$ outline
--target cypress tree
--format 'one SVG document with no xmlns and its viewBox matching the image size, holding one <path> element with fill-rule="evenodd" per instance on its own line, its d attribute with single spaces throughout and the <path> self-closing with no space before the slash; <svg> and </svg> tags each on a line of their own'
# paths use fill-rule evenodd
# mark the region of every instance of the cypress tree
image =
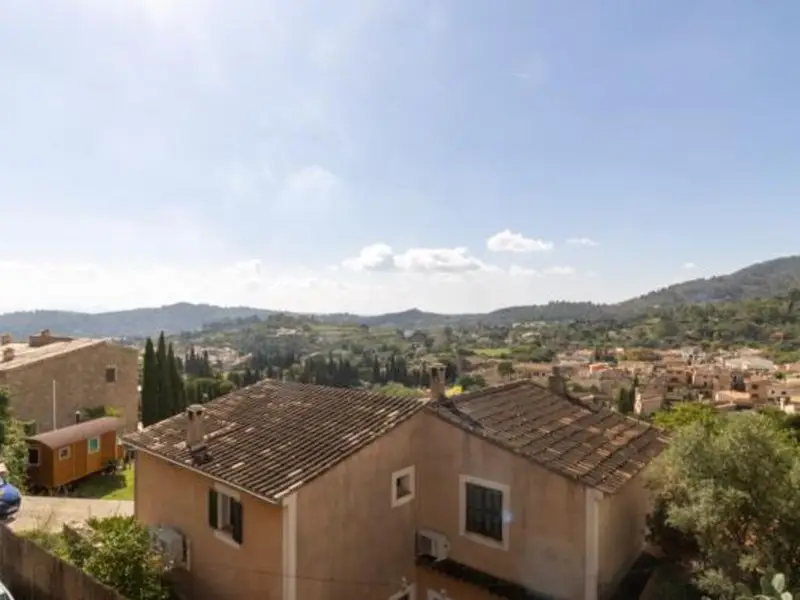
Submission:
<svg viewBox="0 0 800 600">
<path fill-rule="evenodd" d="M 147 427 L 159 420 L 158 405 L 158 370 L 155 350 L 152 339 L 148 336 L 146 343 L 143 363 L 141 397 L 141 417 L 143 426 Z"/>
<path fill-rule="evenodd" d="M 157 397 L 157 407 L 158 421 L 165 419 L 172 415 L 173 397 L 171 386 L 172 380 L 172 365 L 168 355 L 164 332 L 162 331 L 159 336 L 156 353 L 157 375 L 158 390 Z"/>
<path fill-rule="evenodd" d="M 167 358 L 169 369 L 170 389 L 171 393 L 170 412 L 170 416 L 177 414 L 185 409 L 185 393 L 183 377 L 180 370 L 180 364 L 175 355 L 172 343 L 168 344 Z"/>
</svg>

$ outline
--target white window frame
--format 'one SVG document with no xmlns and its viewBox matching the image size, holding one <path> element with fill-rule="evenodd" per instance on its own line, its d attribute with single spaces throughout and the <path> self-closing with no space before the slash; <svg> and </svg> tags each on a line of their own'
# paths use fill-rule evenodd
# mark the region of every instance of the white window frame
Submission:
<svg viewBox="0 0 800 600">
<path fill-rule="evenodd" d="M 104 379 L 107 384 L 112 384 L 118 382 L 118 369 L 116 365 L 107 365 L 104 371 Z M 107 376 L 109 370 L 113 369 L 114 373 L 114 380 L 109 382 Z"/>
<path fill-rule="evenodd" d="M 240 544 L 233 539 L 232 524 L 230 521 L 230 500 L 241 502 L 240 496 L 238 492 L 226 486 L 215 483 L 214 488 L 217 493 L 217 527 L 214 531 L 215 537 L 235 548 L 241 548 Z M 223 524 L 226 520 L 230 530 L 223 528 Z M 227 509 L 227 516 L 226 513 L 225 506 Z M 224 519 L 225 515 L 228 519 Z"/>
<path fill-rule="evenodd" d="M 415 498 L 416 485 L 415 476 L 415 466 L 413 465 L 392 473 L 391 484 L 391 506 L 394 508 L 401 506 L 409 502 Z M 402 497 L 397 497 L 397 482 L 404 477 L 408 477 L 410 485 L 409 486 L 410 492 Z"/>
<path fill-rule="evenodd" d="M 100 452 L 101 448 L 101 437 L 95 437 L 87 439 L 87 454 L 95 454 Z M 92 441 L 97 441 L 97 448 L 94 450 L 92 450 L 91 445 Z"/>
<path fill-rule="evenodd" d="M 509 517 L 511 504 L 510 499 L 510 485 L 504 484 L 468 475 L 461 474 L 459 478 L 459 531 L 460 535 L 477 543 L 496 549 L 507 551 L 509 547 L 510 527 L 510 521 Z M 503 518 L 503 538 L 502 542 L 477 534 L 470 532 L 466 530 L 466 508 L 467 495 L 466 490 L 467 484 L 472 484 L 501 492 L 503 500 L 502 504 Z"/>
<path fill-rule="evenodd" d="M 63 446 L 58 449 L 58 460 L 61 461 L 69 460 L 71 457 L 71 446 Z"/>
<path fill-rule="evenodd" d="M 438 591 L 430 588 L 427 588 L 426 600 L 450 600 L 450 598 L 443 589 Z"/>
<path fill-rule="evenodd" d="M 28 449 L 28 458 L 30 458 L 30 452 L 36 452 L 36 457 L 37 459 L 35 463 L 28 460 L 28 466 L 40 466 L 41 462 L 41 452 L 40 448 L 31 446 Z"/>
<path fill-rule="evenodd" d="M 402 590 L 390 596 L 388 600 L 416 600 L 416 583 L 411 583 Z"/>
</svg>

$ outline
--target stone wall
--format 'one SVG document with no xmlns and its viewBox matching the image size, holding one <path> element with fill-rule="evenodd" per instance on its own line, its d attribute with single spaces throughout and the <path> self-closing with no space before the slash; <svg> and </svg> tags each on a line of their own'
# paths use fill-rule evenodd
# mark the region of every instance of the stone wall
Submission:
<svg viewBox="0 0 800 600">
<path fill-rule="evenodd" d="M 17 600 L 125 600 L 123 596 L 94 580 L 88 575 L 56 557 L 29 540 L 17 536 L 5 526 L 0 526 L 0 578 Z"/>
<path fill-rule="evenodd" d="M 35 421 L 39 433 L 53 430 L 53 381 L 56 381 L 56 418 L 58 428 L 74 424 L 76 411 L 105 406 L 112 406 L 121 412 L 126 422 L 126 431 L 134 431 L 138 420 L 138 350 L 106 342 L 99 343 L 49 357 L 5 371 L 1 384 L 9 387 L 13 394 L 12 405 L 14 416 L 23 421 Z M 106 381 L 106 368 L 116 367 L 116 382 Z"/>
</svg>

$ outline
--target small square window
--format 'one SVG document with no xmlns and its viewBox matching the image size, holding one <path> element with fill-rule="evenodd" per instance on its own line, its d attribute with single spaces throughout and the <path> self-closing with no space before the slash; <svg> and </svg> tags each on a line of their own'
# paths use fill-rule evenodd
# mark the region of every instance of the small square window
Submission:
<svg viewBox="0 0 800 600">
<path fill-rule="evenodd" d="M 66 446 L 61 448 L 58 450 L 58 457 L 60 461 L 67 460 L 71 457 L 71 448 L 70 446 Z"/>
<path fill-rule="evenodd" d="M 397 507 L 410 501 L 414 498 L 415 492 L 415 468 L 411 466 L 396 472 L 392 473 L 392 506 Z"/>
<path fill-rule="evenodd" d="M 117 380 L 117 371 L 116 367 L 107 367 L 105 370 L 105 379 L 107 383 L 115 383 Z"/>
<path fill-rule="evenodd" d="M 87 440 L 88 449 L 88 453 L 92 454 L 100 451 L 101 446 L 99 437 L 94 437 L 96 438 L 91 438 Z"/>
<path fill-rule="evenodd" d="M 28 448 L 28 464 L 31 466 L 38 466 L 40 463 L 40 452 L 38 448 Z"/>
</svg>

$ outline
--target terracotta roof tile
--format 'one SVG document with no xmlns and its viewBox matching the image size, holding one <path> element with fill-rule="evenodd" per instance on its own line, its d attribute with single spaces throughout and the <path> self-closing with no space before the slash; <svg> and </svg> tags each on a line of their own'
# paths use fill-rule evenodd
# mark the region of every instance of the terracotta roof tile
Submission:
<svg viewBox="0 0 800 600">
<path fill-rule="evenodd" d="M 310 481 L 401 423 L 423 407 L 425 399 L 387 396 L 366 391 L 269 380 L 265 380 L 204 404 L 204 424 L 210 460 L 203 464 L 195 464 L 186 445 L 186 415 L 180 414 L 125 437 L 124 441 L 134 447 L 203 472 L 210 476 L 275 502 L 290 491 Z"/>
<path fill-rule="evenodd" d="M 644 422 L 607 409 L 595 409 L 569 396 L 555 393 L 530 381 L 522 380 L 431 403 L 427 407 L 445 420 L 496 443 L 549 469 L 606 493 L 614 493 L 658 455 L 666 444 L 666 437 L 663 431 Z"/>
</svg>

